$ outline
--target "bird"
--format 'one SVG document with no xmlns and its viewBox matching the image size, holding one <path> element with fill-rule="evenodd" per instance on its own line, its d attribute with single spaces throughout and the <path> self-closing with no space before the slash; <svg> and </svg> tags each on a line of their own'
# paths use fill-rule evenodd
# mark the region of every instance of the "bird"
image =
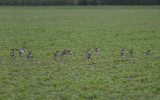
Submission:
<svg viewBox="0 0 160 100">
<path fill-rule="evenodd" d="M 56 51 L 54 55 L 55 61 L 58 55 L 59 55 L 59 51 Z"/>
<path fill-rule="evenodd" d="M 27 56 L 28 59 L 33 56 L 30 51 L 29 54 Z"/>
<path fill-rule="evenodd" d="M 100 48 L 95 48 L 95 52 L 97 56 L 98 54 L 98 50 L 99 52 Z"/>
<path fill-rule="evenodd" d="M 91 49 L 90 47 L 87 51 L 87 54 L 91 54 L 90 48 Z"/>
<path fill-rule="evenodd" d="M 151 51 L 151 49 L 147 51 L 146 54 L 148 56 L 152 54 Z"/>
<path fill-rule="evenodd" d="M 87 55 L 87 59 L 90 64 L 90 58 L 92 58 L 91 53 L 88 53 Z"/>
<path fill-rule="evenodd" d="M 66 54 L 71 54 L 71 50 L 67 50 Z"/>
<path fill-rule="evenodd" d="M 133 57 L 133 53 L 136 52 L 132 49 L 129 51 L 131 56 Z"/>
<path fill-rule="evenodd" d="M 21 54 L 24 53 L 25 53 L 23 49 L 25 47 L 23 46 L 22 46 L 19 51 L 19 55 L 21 58 Z"/>
<path fill-rule="evenodd" d="M 124 58 L 123 55 L 127 53 L 124 51 L 124 47 L 121 52 L 120 51 L 122 60 Z"/>
<path fill-rule="evenodd" d="M 62 59 L 67 52 L 67 49 L 65 49 L 62 53 Z"/>
<path fill-rule="evenodd" d="M 91 54 L 92 54 L 90 50 L 92 48 L 90 48 L 87 50 L 87 54 L 86 54 L 88 62 L 90 63 L 90 58 L 92 58 Z"/>
<path fill-rule="evenodd" d="M 13 50 L 10 55 L 12 59 L 13 56 L 16 56 Z"/>
</svg>

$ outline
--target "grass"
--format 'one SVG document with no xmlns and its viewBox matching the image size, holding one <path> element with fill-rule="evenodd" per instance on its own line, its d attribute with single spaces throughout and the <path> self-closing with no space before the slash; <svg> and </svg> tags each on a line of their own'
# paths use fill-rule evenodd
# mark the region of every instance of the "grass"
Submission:
<svg viewBox="0 0 160 100">
<path fill-rule="evenodd" d="M 25 7 L 1 6 L 0 9 L 0 80 L 0 96 L 1 100 L 9 99 L 13 100 L 44 99 L 76 100 L 87 99 L 105 100 L 108 99 L 141 99 L 160 100 L 160 29 L 160 6 L 86 6 L 88 7 L 80 6 L 67 6 Z M 60 55 L 56 62 L 54 59 L 54 52 L 58 50 L 62 51 L 67 48 L 72 51 L 72 55 L 65 55 L 62 61 Z M 133 58 L 130 57 L 129 53 L 125 55 L 123 60 L 120 57 L 120 50 L 124 47 L 127 53 L 129 49 L 133 49 L 136 51 Z M 85 53 L 88 48 L 91 48 L 93 59 L 92 57 L 90 65 L 87 61 Z M 20 58 L 18 55 L 18 51 L 21 46 L 25 46 L 25 52 Z M 153 56 L 146 57 L 145 53 L 148 49 L 152 49 Z M 94 52 L 94 48 L 98 46 L 101 50 L 98 57 Z M 12 60 L 9 55 L 14 49 L 17 56 Z M 34 57 L 28 60 L 26 56 L 31 50 Z"/>
</svg>

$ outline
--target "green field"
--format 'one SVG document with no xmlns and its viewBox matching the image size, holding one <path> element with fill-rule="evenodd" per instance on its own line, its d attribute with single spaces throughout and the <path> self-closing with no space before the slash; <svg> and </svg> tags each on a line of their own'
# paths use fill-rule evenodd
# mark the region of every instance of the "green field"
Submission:
<svg viewBox="0 0 160 100">
<path fill-rule="evenodd" d="M 38 6 L 37 7 L 31 6 L 18 7 L 8 6 L 0 6 L 0 100 L 30 100 L 37 99 L 35 100 L 48 99 L 53 100 L 57 99 L 64 100 L 90 100 L 97 99 L 95 100 L 120 99 L 135 99 L 133 100 L 141 99 L 160 100 L 160 6 L 83 6 L 46 6 L 42 7 Z M 72 55 L 65 55 L 63 60 L 61 60 L 61 53 L 55 62 L 54 58 L 54 54 L 58 49 L 61 52 L 66 48 L 72 51 Z M 87 62 L 86 54 L 87 48 L 91 48 L 93 59 L 92 57 L 90 63 Z M 18 55 L 21 46 L 25 46 L 25 52 L 20 58 Z M 128 54 L 124 55 L 124 59 L 121 59 L 120 52 L 123 47 Z M 134 49 L 135 51 L 133 59 L 129 54 L 128 50 Z M 94 48 L 100 47 L 99 56 L 95 55 Z M 14 49 L 16 56 L 11 60 L 10 54 Z M 152 54 L 148 58 L 146 55 L 146 51 L 151 49 Z M 27 54 L 31 51 L 33 56 L 31 59 L 27 59 Z"/>
</svg>

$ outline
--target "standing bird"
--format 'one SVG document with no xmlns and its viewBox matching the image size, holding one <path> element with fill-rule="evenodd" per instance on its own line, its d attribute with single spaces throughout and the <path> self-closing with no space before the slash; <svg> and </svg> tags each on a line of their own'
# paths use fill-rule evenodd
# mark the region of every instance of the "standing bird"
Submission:
<svg viewBox="0 0 160 100">
<path fill-rule="evenodd" d="M 92 58 L 91 53 L 88 53 L 87 55 L 87 59 L 90 64 L 90 58 Z"/>
<path fill-rule="evenodd" d="M 71 54 L 71 50 L 67 50 L 66 54 Z"/>
<path fill-rule="evenodd" d="M 133 53 L 136 52 L 132 49 L 129 51 L 131 56 L 133 57 Z"/>
<path fill-rule="evenodd" d="M 121 52 L 120 51 L 122 60 L 124 58 L 123 55 L 127 53 L 124 51 L 124 47 Z"/>
<path fill-rule="evenodd" d="M 87 54 L 86 54 L 88 62 L 90 63 L 90 58 L 92 58 L 90 49 L 91 49 L 90 47 L 87 51 Z"/>
<path fill-rule="evenodd" d="M 98 50 L 99 52 L 100 48 L 95 48 L 95 52 L 97 56 L 98 54 Z"/>
<path fill-rule="evenodd" d="M 62 59 L 67 52 L 67 49 L 65 49 L 62 53 Z"/>
<path fill-rule="evenodd" d="M 13 50 L 10 55 L 12 59 L 13 56 L 16 56 Z"/>
<path fill-rule="evenodd" d="M 27 56 L 28 59 L 33 56 L 30 51 L 29 54 Z"/>
<path fill-rule="evenodd" d="M 87 54 L 91 54 L 90 48 L 91 49 L 90 47 L 87 51 Z"/>
<path fill-rule="evenodd" d="M 59 55 L 59 51 L 56 51 L 54 55 L 55 61 L 58 55 Z"/>
<path fill-rule="evenodd" d="M 24 53 L 25 53 L 23 49 L 25 47 L 23 46 L 22 46 L 19 51 L 19 55 L 21 58 L 21 54 Z"/>
<path fill-rule="evenodd" d="M 151 49 L 147 51 L 146 54 L 148 56 L 152 54 L 151 51 Z"/>
</svg>

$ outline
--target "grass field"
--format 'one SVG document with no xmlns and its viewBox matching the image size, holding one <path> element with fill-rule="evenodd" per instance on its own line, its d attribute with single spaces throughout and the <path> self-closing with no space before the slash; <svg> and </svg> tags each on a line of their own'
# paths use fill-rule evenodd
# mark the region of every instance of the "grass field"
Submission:
<svg viewBox="0 0 160 100">
<path fill-rule="evenodd" d="M 42 99 L 79 100 L 90 100 L 97 99 L 95 100 L 120 99 L 141 99 L 160 100 L 160 6 L 86 6 L 88 7 L 80 6 L 66 6 L 26 7 L 1 6 L 0 9 L 0 100 L 32 100 L 34 99 L 38 100 Z M 56 62 L 54 59 L 54 53 L 59 49 L 61 53 L 66 48 L 72 51 L 72 55 L 65 55 L 62 61 L 60 54 Z M 91 48 L 93 58 L 91 58 L 91 62 L 89 64 L 85 55 L 88 48 Z M 18 56 L 18 52 L 21 46 L 25 46 L 25 53 L 20 57 Z M 124 59 L 121 59 L 120 52 L 123 47 L 128 54 L 124 55 Z M 99 56 L 97 56 L 94 52 L 94 47 L 100 47 Z M 129 55 L 129 49 L 133 49 L 136 51 L 133 58 Z M 147 58 L 145 52 L 150 49 L 154 53 Z M 12 50 L 15 50 L 16 56 L 11 60 L 10 54 Z M 26 56 L 31 50 L 33 56 L 29 61 Z"/>
</svg>

